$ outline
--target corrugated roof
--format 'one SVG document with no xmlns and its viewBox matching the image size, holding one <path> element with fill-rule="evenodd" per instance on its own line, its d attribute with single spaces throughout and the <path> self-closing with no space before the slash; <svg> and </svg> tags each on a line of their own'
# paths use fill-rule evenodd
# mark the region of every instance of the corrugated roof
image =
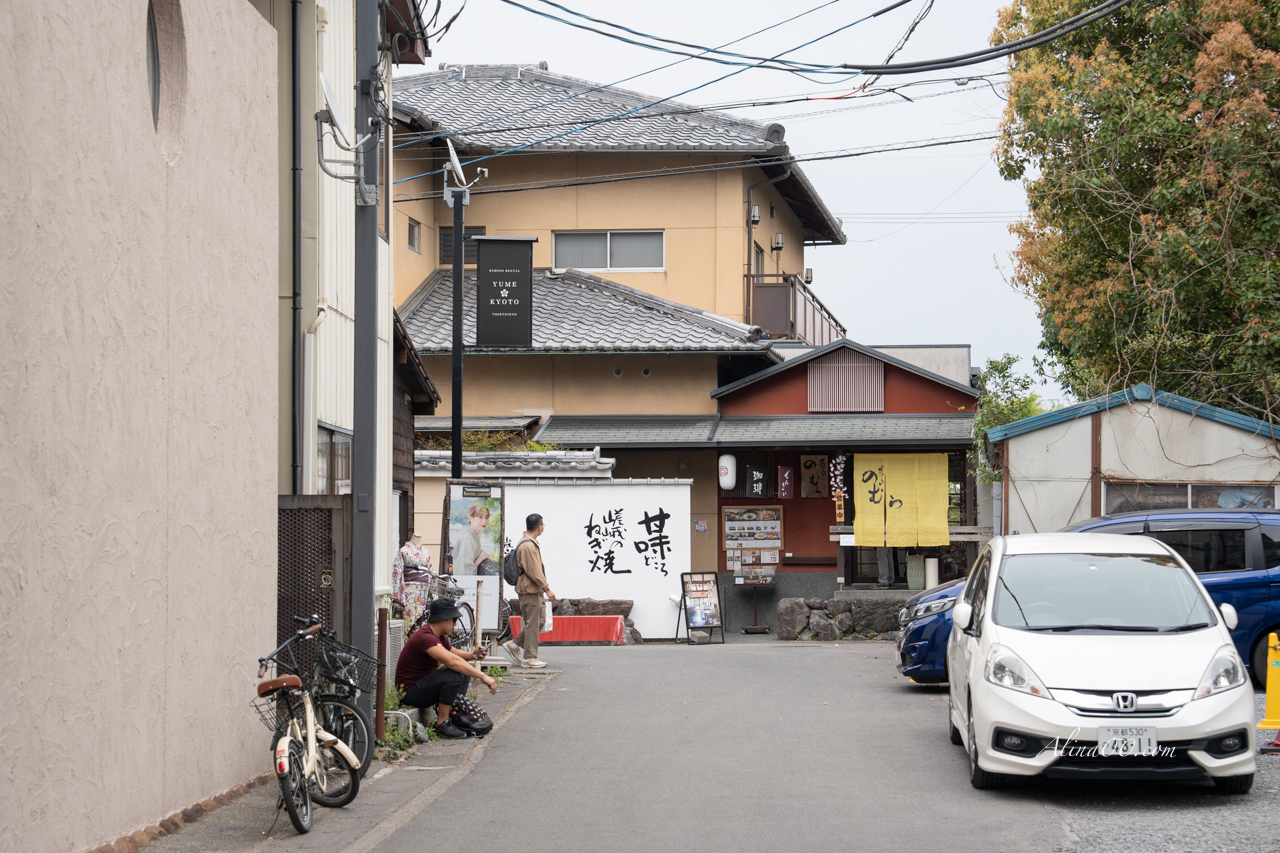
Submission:
<svg viewBox="0 0 1280 853">
<path fill-rule="evenodd" d="M 394 108 L 426 127 L 441 131 L 466 153 L 485 154 L 523 146 L 526 151 L 673 152 L 738 152 L 760 157 L 768 178 L 781 173 L 789 154 L 783 125 L 762 123 L 673 101 L 645 107 L 660 99 L 614 86 L 607 86 L 531 66 L 509 65 L 459 65 L 428 73 L 394 79 Z M 798 165 L 791 164 L 792 175 L 776 187 L 802 220 L 810 242 L 846 243 L 840 221 L 832 215 Z"/>
<path fill-rule="evenodd" d="M 873 445 L 879 446 L 939 444 L 964 445 L 971 443 L 972 414 L 945 415 L 773 415 L 749 416 L 552 416 L 537 435 L 537 440 L 572 447 L 691 447 Z"/>
<path fill-rule="evenodd" d="M 1280 438 L 1280 428 L 1264 421 L 1167 392 L 1158 391 L 1143 382 L 1130 388 L 1102 397 L 1078 403 L 988 430 L 987 440 L 998 441 L 1076 419 L 1081 417 L 1138 401 L 1149 402 L 1240 429 L 1252 434 L 1268 436 L 1273 439 Z"/>
<path fill-rule="evenodd" d="M 671 351 L 753 353 L 778 361 L 761 329 L 648 294 L 633 288 L 573 270 L 557 276 L 544 269 L 533 272 L 533 348 L 475 348 L 475 312 L 476 280 L 474 271 L 464 274 L 464 340 L 468 349 L 477 353 L 584 352 L 667 352 Z M 435 271 L 400 307 L 405 324 L 420 352 L 450 352 L 452 343 L 452 271 L 444 269 Z"/>
</svg>

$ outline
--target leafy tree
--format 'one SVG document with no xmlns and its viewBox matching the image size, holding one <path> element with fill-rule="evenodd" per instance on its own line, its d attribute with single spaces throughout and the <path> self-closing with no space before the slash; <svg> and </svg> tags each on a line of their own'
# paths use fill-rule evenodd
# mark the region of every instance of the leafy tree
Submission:
<svg viewBox="0 0 1280 853">
<path fill-rule="evenodd" d="M 1035 300 L 1040 310 L 1044 348 L 1059 365 L 1059 382 L 1082 399 L 1145 381 L 1159 388 L 1272 420 L 1280 410 L 1280 140 L 1280 6 L 1273 0 L 1137 0 L 1108 18 L 1013 59 L 998 157 L 1003 177 L 1026 183 L 1031 216 L 1011 229 L 1019 238 L 1012 283 Z M 1092 0 L 1016 0 L 1002 12 L 992 42 L 1007 42 L 1082 11 Z"/>
<path fill-rule="evenodd" d="M 1002 466 L 997 449 L 988 445 L 986 438 L 988 430 L 1045 412 L 1047 407 L 1039 395 L 1031 391 L 1032 378 L 1013 372 L 1019 358 L 1006 353 L 1002 358 L 988 360 L 978 374 L 979 395 L 972 433 L 979 452 L 975 460 L 977 477 L 981 482 L 992 483 L 1000 478 Z"/>
</svg>

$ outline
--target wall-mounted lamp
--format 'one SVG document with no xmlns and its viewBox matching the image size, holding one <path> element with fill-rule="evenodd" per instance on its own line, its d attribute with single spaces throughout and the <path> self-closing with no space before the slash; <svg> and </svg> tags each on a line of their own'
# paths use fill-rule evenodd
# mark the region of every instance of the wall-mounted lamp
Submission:
<svg viewBox="0 0 1280 853">
<path fill-rule="evenodd" d="M 759 205 L 753 205 L 750 207 L 749 218 L 750 225 L 758 225 L 761 220 L 760 208 Z"/>
<path fill-rule="evenodd" d="M 776 251 L 784 249 L 784 235 L 781 231 L 775 234 L 772 244 L 772 249 Z"/>
<path fill-rule="evenodd" d="M 813 268 L 805 268 L 803 279 L 806 285 L 812 284 L 813 280 Z"/>
</svg>

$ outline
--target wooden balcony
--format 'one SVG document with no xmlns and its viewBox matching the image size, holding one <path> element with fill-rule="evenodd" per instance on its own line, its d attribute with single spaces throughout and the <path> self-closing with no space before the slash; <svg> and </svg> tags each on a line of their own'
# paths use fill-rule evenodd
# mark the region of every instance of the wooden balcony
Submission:
<svg viewBox="0 0 1280 853">
<path fill-rule="evenodd" d="M 846 329 L 812 292 L 800 276 L 792 274 L 747 274 L 746 279 L 749 323 L 760 326 L 773 340 L 799 341 L 818 346 L 825 345 L 846 336 Z"/>
</svg>

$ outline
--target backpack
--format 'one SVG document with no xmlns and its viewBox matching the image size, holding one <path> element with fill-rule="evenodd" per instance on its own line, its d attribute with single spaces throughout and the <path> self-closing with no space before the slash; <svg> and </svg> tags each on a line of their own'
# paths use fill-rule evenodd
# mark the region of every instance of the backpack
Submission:
<svg viewBox="0 0 1280 853">
<path fill-rule="evenodd" d="M 492 730 L 493 722 L 481 706 L 470 698 L 464 697 L 457 700 L 451 709 L 449 721 L 469 735 L 482 738 Z"/>
<path fill-rule="evenodd" d="M 520 573 L 520 569 L 517 560 L 517 553 L 518 549 L 526 540 L 522 539 L 518 544 L 507 553 L 503 560 L 502 569 L 503 578 L 506 584 L 514 587 L 518 581 Z"/>
</svg>

